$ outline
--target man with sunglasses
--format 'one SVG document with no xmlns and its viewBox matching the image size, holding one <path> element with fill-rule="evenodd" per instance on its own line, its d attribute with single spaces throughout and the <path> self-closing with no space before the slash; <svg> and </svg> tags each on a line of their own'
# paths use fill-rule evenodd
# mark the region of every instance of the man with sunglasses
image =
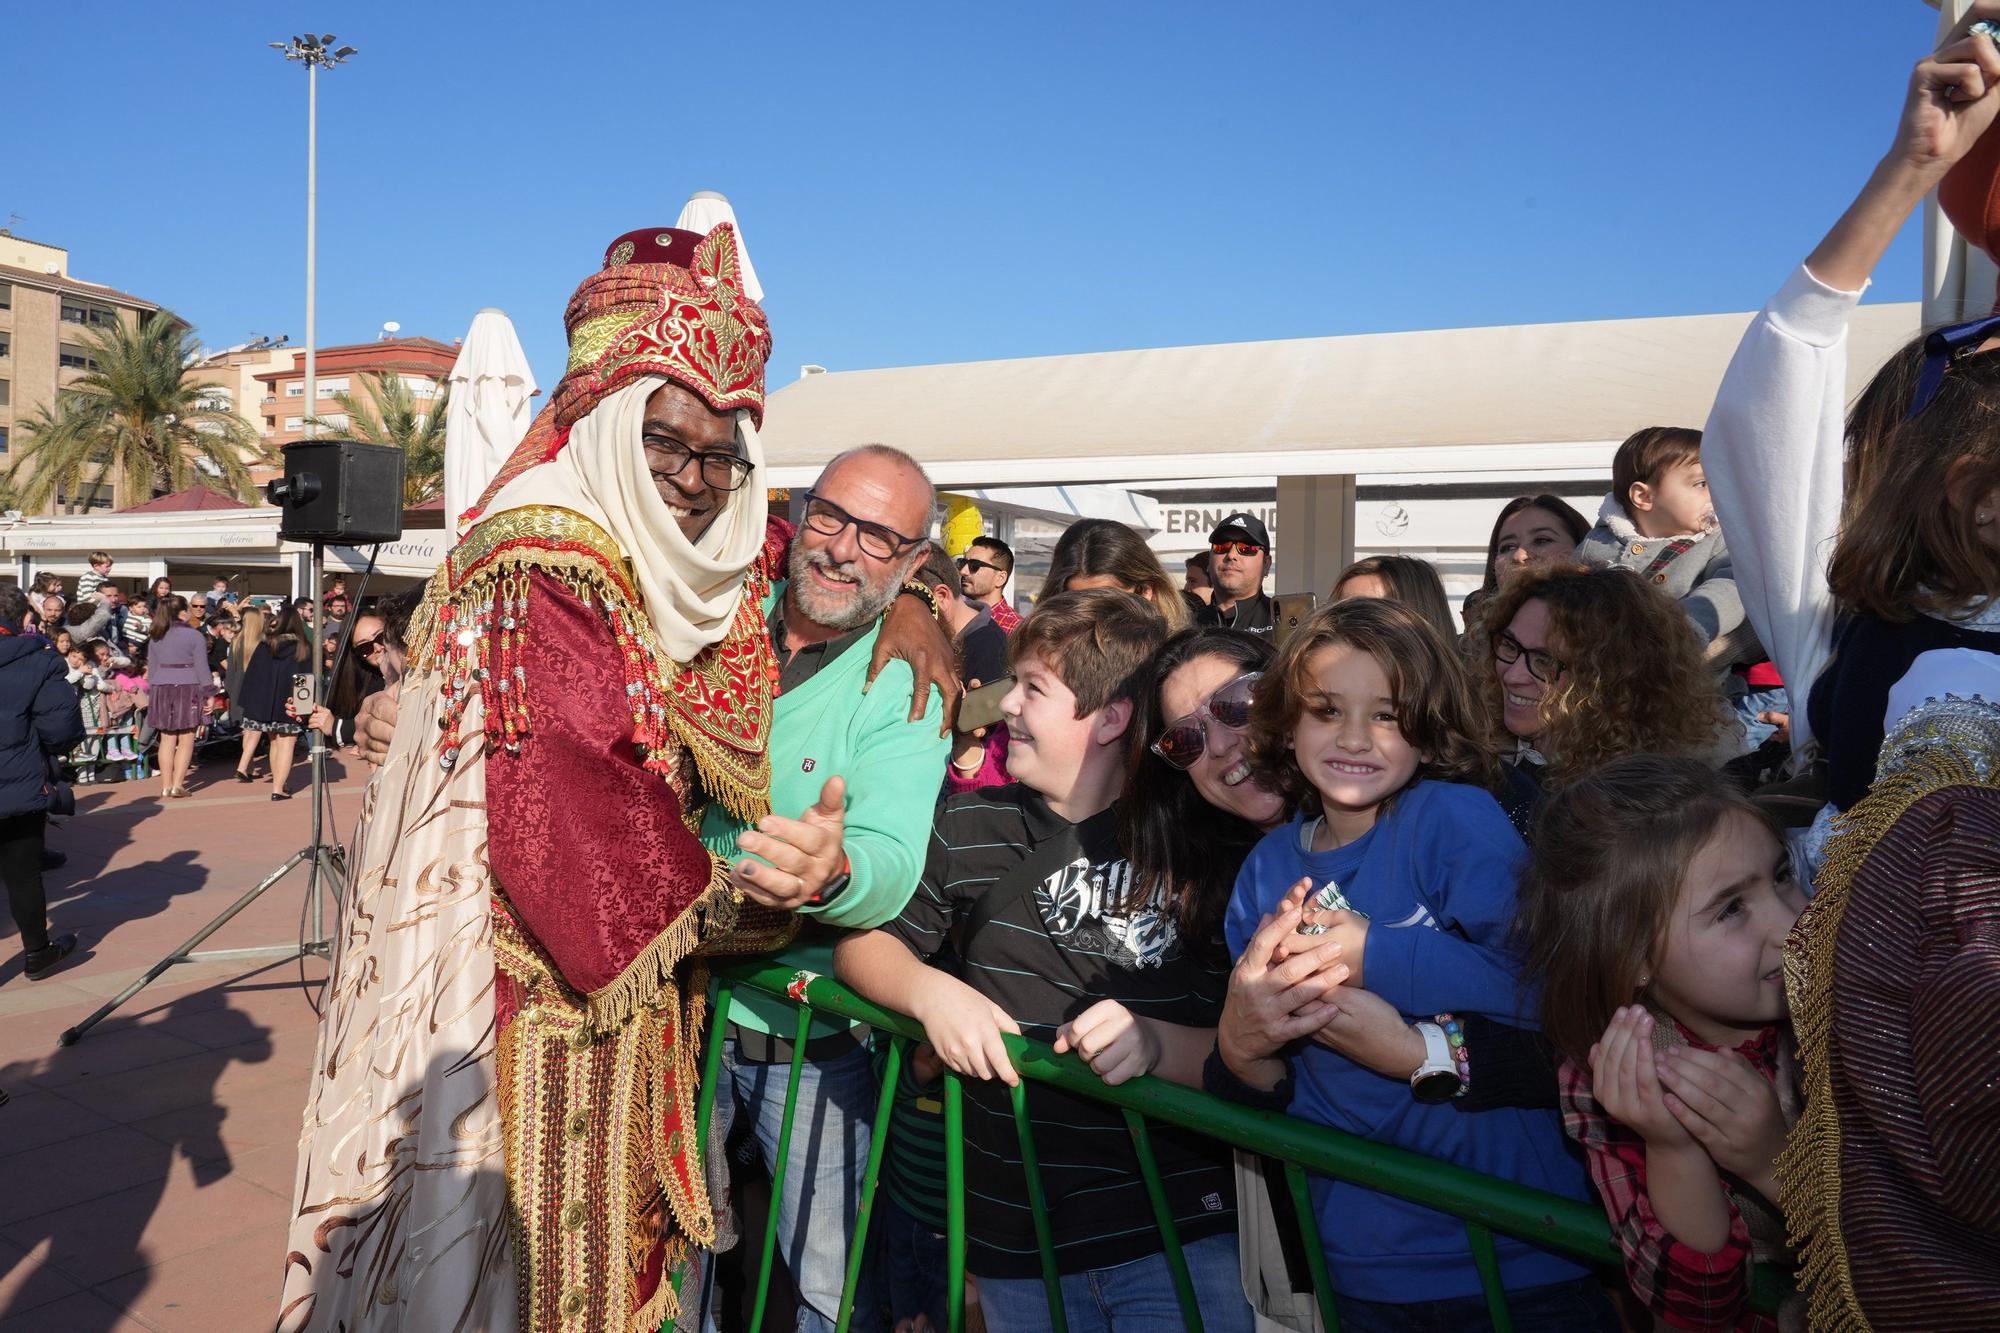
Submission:
<svg viewBox="0 0 2000 1333">
<path fill-rule="evenodd" d="M 982 536 L 970 543 L 956 563 L 960 576 L 960 590 L 963 597 L 977 609 L 985 611 L 1003 632 L 1010 634 L 1023 618 L 1007 601 L 1003 591 L 1014 567 L 1014 555 L 1007 543 L 995 537 Z"/>
<path fill-rule="evenodd" d="M 1210 533 L 1210 575 L 1214 588 L 1206 605 L 1190 604 L 1195 625 L 1235 628 L 1270 635 L 1275 622 L 1273 601 L 1262 589 L 1271 566 L 1272 554 L 1269 532 L 1264 522 L 1253 514 L 1239 511 L 1226 516 Z"/>
</svg>

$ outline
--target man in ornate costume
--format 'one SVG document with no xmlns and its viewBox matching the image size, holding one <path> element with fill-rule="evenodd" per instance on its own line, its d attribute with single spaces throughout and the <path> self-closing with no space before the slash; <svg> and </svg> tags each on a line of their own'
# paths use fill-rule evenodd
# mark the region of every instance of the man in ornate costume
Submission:
<svg viewBox="0 0 2000 1333">
<path fill-rule="evenodd" d="M 373 793 L 329 993 L 302 1137 L 280 1327 L 284 1330 L 645 1330 L 677 1314 L 674 1272 L 714 1228 L 693 1127 L 705 956 L 775 948 L 790 930 L 791 915 L 749 901 L 694 834 L 711 802 L 748 823 L 770 813 L 767 743 L 776 670 L 760 611 L 780 544 L 767 535 L 759 428 L 770 339 L 763 311 L 742 292 L 735 232 L 725 224 L 705 235 L 654 228 L 621 237 L 568 303 L 569 371 L 430 586 L 414 621 L 394 743 Z M 837 826 L 838 810 L 807 815 Z"/>
<path fill-rule="evenodd" d="M 1814 896 L 1786 945 L 1786 983 L 1802 1060 L 1805 1106 L 1779 1165 L 1781 1204 L 1801 1253 L 1810 1327 L 1835 1333 L 1992 1329 L 2000 1316 L 2000 1012 L 2000 658 L 1964 648 L 1924 653 L 1892 692 L 1876 782 L 1836 824 Z"/>
</svg>

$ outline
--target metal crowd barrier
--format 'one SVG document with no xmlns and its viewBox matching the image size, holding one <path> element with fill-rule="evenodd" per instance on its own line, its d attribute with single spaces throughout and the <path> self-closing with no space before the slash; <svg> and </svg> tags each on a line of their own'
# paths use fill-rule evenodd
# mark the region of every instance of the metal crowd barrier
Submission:
<svg viewBox="0 0 2000 1333">
<path fill-rule="evenodd" d="M 1308 1185 L 1308 1173 L 1339 1179 L 1444 1212 L 1463 1220 L 1495 1330 L 1512 1331 L 1494 1245 L 1494 1232 L 1506 1233 L 1617 1274 L 1621 1259 L 1601 1209 L 1282 1114 L 1255 1111 L 1151 1076 L 1107 1087 L 1080 1058 L 1019 1037 L 1002 1035 L 1023 1082 L 1012 1088 L 1012 1103 L 1035 1221 L 1052 1329 L 1067 1333 L 1025 1093 L 1026 1081 L 1041 1082 L 1121 1109 L 1128 1127 L 1188 1331 L 1200 1333 L 1202 1325 L 1185 1261 L 1151 1149 L 1149 1123 L 1177 1126 L 1280 1162 L 1300 1224 L 1318 1309 L 1327 1333 L 1340 1328 Z M 777 1245 L 778 1198 L 782 1197 L 809 1026 L 815 1011 L 867 1024 L 891 1036 L 860 1194 L 855 1235 L 847 1262 L 837 1330 L 847 1333 L 890 1125 L 898 1071 L 924 1030 L 913 1018 L 872 1005 L 825 976 L 796 969 L 781 955 L 716 965 L 717 990 L 697 1109 L 698 1141 L 706 1144 L 732 994 L 742 987 L 790 1000 L 798 1009 L 790 1071 L 749 1329 L 762 1328 Z M 942 1098 L 946 1160 L 947 1310 L 950 1333 L 964 1328 L 965 1233 L 962 1086 L 960 1076 L 946 1069 Z M 1761 1267 L 1753 1274 L 1752 1309 L 1771 1314 L 1790 1287 L 1788 1275 Z"/>
</svg>

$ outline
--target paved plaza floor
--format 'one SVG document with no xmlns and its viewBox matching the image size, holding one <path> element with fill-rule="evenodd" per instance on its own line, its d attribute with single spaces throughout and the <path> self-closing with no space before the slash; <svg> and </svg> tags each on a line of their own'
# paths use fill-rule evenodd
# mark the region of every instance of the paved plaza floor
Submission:
<svg viewBox="0 0 2000 1333">
<path fill-rule="evenodd" d="M 0 1333 L 268 1330 L 276 1318 L 295 1154 L 325 963 L 314 960 L 208 962 L 176 966 L 69 1048 L 57 1037 L 165 956 L 308 841 L 307 768 L 294 766 L 292 801 L 271 802 L 268 782 L 237 784 L 227 754 L 203 762 L 191 797 L 163 802 L 157 780 L 78 788 L 78 813 L 49 835 L 70 861 L 48 877 L 51 929 L 81 934 L 80 959 L 39 983 L 26 980 L 10 920 L 0 927 L 0 1088 L 10 1099 L 0 1109 Z M 231 949 L 297 941 L 307 880 L 301 869 L 264 895 L 203 946 Z M 335 759 L 329 808 L 339 839 L 350 835 L 367 770 Z"/>
</svg>

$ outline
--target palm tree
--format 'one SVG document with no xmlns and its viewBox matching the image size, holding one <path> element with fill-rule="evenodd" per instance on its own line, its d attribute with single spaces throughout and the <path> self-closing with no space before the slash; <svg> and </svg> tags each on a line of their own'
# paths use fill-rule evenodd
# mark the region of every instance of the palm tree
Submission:
<svg viewBox="0 0 2000 1333">
<path fill-rule="evenodd" d="M 258 432 L 248 421 L 214 400 L 212 387 L 191 380 L 187 373 L 198 352 L 193 329 L 164 309 L 134 326 L 122 323 L 83 334 L 88 369 L 59 391 L 54 408 L 39 407 L 21 422 L 22 447 L 3 477 L 26 511 L 40 511 L 59 493 L 71 497 L 67 507 L 73 511 L 85 495 L 111 477 L 122 477 L 131 488 L 144 488 L 144 499 L 159 491 L 178 491 L 200 480 L 248 500 L 252 485 L 247 464 L 267 456 Z"/>
<path fill-rule="evenodd" d="M 411 507 L 434 497 L 443 491 L 447 410 L 450 391 L 446 383 L 434 400 L 417 400 L 408 381 L 397 373 L 367 375 L 363 381 L 370 402 L 364 403 L 350 391 L 333 397 L 342 417 L 313 419 L 322 439 L 342 439 L 400 447 L 405 455 L 404 503 Z"/>
</svg>

